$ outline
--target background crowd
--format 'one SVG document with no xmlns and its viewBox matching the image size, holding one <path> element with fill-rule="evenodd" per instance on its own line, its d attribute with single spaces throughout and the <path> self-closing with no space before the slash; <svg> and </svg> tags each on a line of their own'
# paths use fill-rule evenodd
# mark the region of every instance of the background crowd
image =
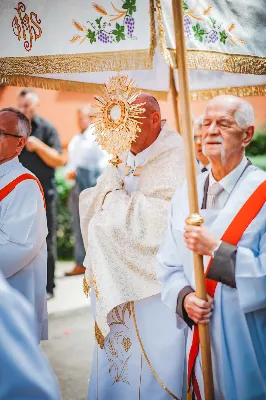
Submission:
<svg viewBox="0 0 266 400">
<path fill-rule="evenodd" d="M 93 136 L 93 125 L 95 110 L 90 103 L 73 109 L 72 119 L 76 121 L 77 129 L 67 143 L 62 139 L 63 133 L 57 130 L 59 116 L 48 122 L 41 114 L 38 109 L 42 100 L 36 91 L 27 88 L 19 91 L 16 98 L 16 106 L 28 117 L 32 124 L 32 133 L 20 157 L 21 163 L 38 177 L 43 186 L 47 205 L 46 209 L 49 233 L 47 239 L 48 252 L 47 279 L 47 299 L 54 297 L 55 279 L 55 267 L 57 259 L 74 261 L 74 267 L 65 273 L 65 276 L 70 276 L 83 274 L 85 269 L 82 264 L 85 255 L 85 251 L 81 235 L 79 223 L 78 198 L 81 191 L 96 184 L 97 178 L 107 163 L 108 157 L 97 145 Z M 265 129 L 262 125 L 257 132 L 251 144 L 247 150 L 247 155 L 254 164 L 266 170 L 266 138 Z M 202 173 L 208 168 L 208 159 L 203 155 L 201 145 L 201 136 L 202 116 L 196 115 L 194 122 L 194 133 L 196 154 Z M 64 114 L 60 118 L 65 118 Z"/>
</svg>

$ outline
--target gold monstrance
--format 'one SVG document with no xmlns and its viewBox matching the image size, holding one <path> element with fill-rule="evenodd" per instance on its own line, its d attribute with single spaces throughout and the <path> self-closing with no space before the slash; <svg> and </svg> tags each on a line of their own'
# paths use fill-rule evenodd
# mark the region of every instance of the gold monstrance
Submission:
<svg viewBox="0 0 266 400">
<path fill-rule="evenodd" d="M 118 75 L 110 78 L 108 84 L 105 84 L 103 88 L 95 98 L 98 102 L 97 107 L 101 108 L 96 114 L 95 133 L 96 140 L 102 149 L 113 156 L 109 162 L 116 166 L 122 162 L 118 155 L 129 149 L 132 142 L 136 139 L 137 135 L 141 130 L 139 125 L 141 124 L 140 119 L 146 117 L 140 116 L 145 110 L 142 106 L 146 103 L 133 104 L 135 100 L 139 97 L 141 91 L 137 89 L 133 80 L 129 79 L 127 75 Z"/>
</svg>

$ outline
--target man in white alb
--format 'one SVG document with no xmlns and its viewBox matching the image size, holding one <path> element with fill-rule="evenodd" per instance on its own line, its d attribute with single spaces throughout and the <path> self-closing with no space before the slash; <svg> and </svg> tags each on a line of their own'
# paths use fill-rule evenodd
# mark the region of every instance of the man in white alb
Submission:
<svg viewBox="0 0 266 400">
<path fill-rule="evenodd" d="M 210 322 L 215 399 L 237 400 L 266 399 L 266 204 L 266 173 L 255 166 L 245 157 L 245 150 L 254 135 L 254 112 L 249 103 L 242 99 L 232 96 L 219 96 L 208 103 L 204 116 L 202 133 L 204 154 L 211 160 L 211 170 L 198 176 L 198 191 L 201 214 L 205 221 L 202 227 L 185 225 L 185 220 L 189 213 L 187 185 L 177 191 L 172 201 L 170 223 L 159 254 L 158 278 L 162 285 L 162 299 L 177 315 L 177 324 L 179 329 L 190 327 L 188 338 L 188 381 L 196 400 L 204 399 L 201 357 L 199 353 L 198 330 L 197 324 Z M 195 280 L 193 264 L 193 256 L 190 250 L 203 255 L 208 301 L 197 299 L 195 292 Z"/>
<path fill-rule="evenodd" d="M 160 108 L 157 100 L 150 95 L 142 93 L 136 102 L 144 104 L 145 112 L 141 131 L 129 151 L 119 157 L 123 160 L 118 169 L 110 164 L 99 179 L 95 188 L 85 190 L 80 197 L 81 226 L 86 250 L 85 266 L 87 283 L 92 288 L 91 293 L 92 309 L 94 315 L 96 343 L 89 389 L 89 400 L 134 400 L 138 398 L 145 400 L 157 400 L 180 399 L 184 389 L 183 380 L 186 333 L 176 330 L 176 315 L 160 301 L 160 286 L 156 279 L 156 254 L 166 228 L 170 201 L 176 188 L 183 184 L 185 177 L 183 146 L 181 137 L 161 121 Z"/>
</svg>

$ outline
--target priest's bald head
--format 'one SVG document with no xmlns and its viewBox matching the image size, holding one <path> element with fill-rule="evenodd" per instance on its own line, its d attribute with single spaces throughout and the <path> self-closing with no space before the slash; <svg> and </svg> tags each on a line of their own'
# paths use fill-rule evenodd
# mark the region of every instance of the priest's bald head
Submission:
<svg viewBox="0 0 266 400">
<path fill-rule="evenodd" d="M 244 99 L 229 95 L 222 95 L 212 99 L 207 105 L 204 115 L 202 131 L 203 147 L 203 152 L 210 160 L 212 167 L 212 171 L 216 172 L 220 169 L 224 176 L 231 172 L 242 160 L 245 153 L 245 149 L 251 141 L 254 133 L 254 112 L 252 106 Z"/>
<path fill-rule="evenodd" d="M 4 163 L 11 160 L 20 154 L 22 150 L 26 143 L 26 141 L 29 136 L 31 132 L 31 126 L 30 122 L 25 115 L 18 110 L 14 108 L 5 108 L 0 110 L 0 164 Z"/>
<path fill-rule="evenodd" d="M 131 151 L 133 154 L 137 154 L 141 152 L 150 146 L 157 138 L 161 130 L 161 118 L 160 107 L 158 101 L 151 95 L 147 93 L 143 92 L 141 94 L 135 102 L 135 104 L 145 103 L 144 108 L 145 108 L 145 112 L 139 116 L 146 118 L 140 119 L 141 123 L 140 125 L 141 131 L 138 135 L 137 139 L 132 143 L 131 147 Z"/>
</svg>

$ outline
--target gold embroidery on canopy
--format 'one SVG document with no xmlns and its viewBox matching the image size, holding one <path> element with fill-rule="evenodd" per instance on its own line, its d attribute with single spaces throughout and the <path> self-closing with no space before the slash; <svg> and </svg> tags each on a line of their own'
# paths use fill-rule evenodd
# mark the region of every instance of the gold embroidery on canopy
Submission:
<svg viewBox="0 0 266 400">
<path fill-rule="evenodd" d="M 0 74 L 11 75 L 25 75 L 48 74 L 91 72 L 113 71 L 134 70 L 152 69 L 153 60 L 156 44 L 156 35 L 154 17 L 154 7 L 153 0 L 150 0 L 150 48 L 142 50 L 118 51 L 112 51 L 92 53 L 64 54 L 47 55 L 26 57 L 8 57 L 0 58 Z M 42 34 L 41 27 L 39 32 L 34 31 L 34 38 Z M 79 28 L 83 31 L 86 27 L 79 23 Z M 18 34 L 18 28 L 13 28 L 15 31 L 16 37 Z M 42 21 L 36 20 L 37 24 Z M 34 15 L 31 19 L 34 20 Z"/>
<path fill-rule="evenodd" d="M 209 100 L 213 98 L 214 97 L 221 95 L 228 94 L 240 97 L 257 96 L 266 96 L 266 85 L 255 85 L 251 86 L 233 87 L 213 89 L 193 91 L 191 92 L 191 96 L 192 100 Z"/>
<path fill-rule="evenodd" d="M 160 385 L 173 399 L 178 400 L 179 400 L 178 397 L 173 394 L 166 386 L 161 380 L 154 369 L 149 359 L 142 342 L 139 331 L 136 318 L 135 307 L 135 303 L 133 302 L 131 302 L 131 306 L 133 319 L 136 332 L 138 341 L 141 348 L 141 350 L 146 361 L 149 367 L 155 378 Z"/>
<path fill-rule="evenodd" d="M 187 49 L 187 64 L 189 69 L 210 70 L 214 70 L 224 72 L 264 75 L 266 74 L 266 58 L 253 55 L 237 54 L 208 50 Z M 166 61 L 172 68 L 177 68 L 176 63 L 175 50 L 167 47 L 166 36 L 164 26 L 162 9 L 160 0 L 156 0 L 157 17 L 158 25 L 160 50 Z M 243 41 L 232 34 L 232 31 L 236 25 L 231 24 L 226 32 L 221 37 L 222 40 L 228 40 L 233 44 L 238 44 L 242 45 Z M 191 10 L 193 11 L 190 17 L 195 18 L 195 10 Z M 207 15 L 210 11 L 210 9 L 206 9 L 204 15 Z"/>
<path fill-rule="evenodd" d="M 40 26 L 41 21 L 38 17 L 36 13 L 32 12 L 31 11 L 29 16 L 26 12 L 26 7 L 23 2 L 19 2 L 16 9 L 18 16 L 13 17 L 12 26 L 13 32 L 17 37 L 19 42 L 22 38 L 24 41 L 24 48 L 28 53 L 32 48 L 33 41 L 39 39 L 42 35 L 42 30 Z"/>
</svg>

